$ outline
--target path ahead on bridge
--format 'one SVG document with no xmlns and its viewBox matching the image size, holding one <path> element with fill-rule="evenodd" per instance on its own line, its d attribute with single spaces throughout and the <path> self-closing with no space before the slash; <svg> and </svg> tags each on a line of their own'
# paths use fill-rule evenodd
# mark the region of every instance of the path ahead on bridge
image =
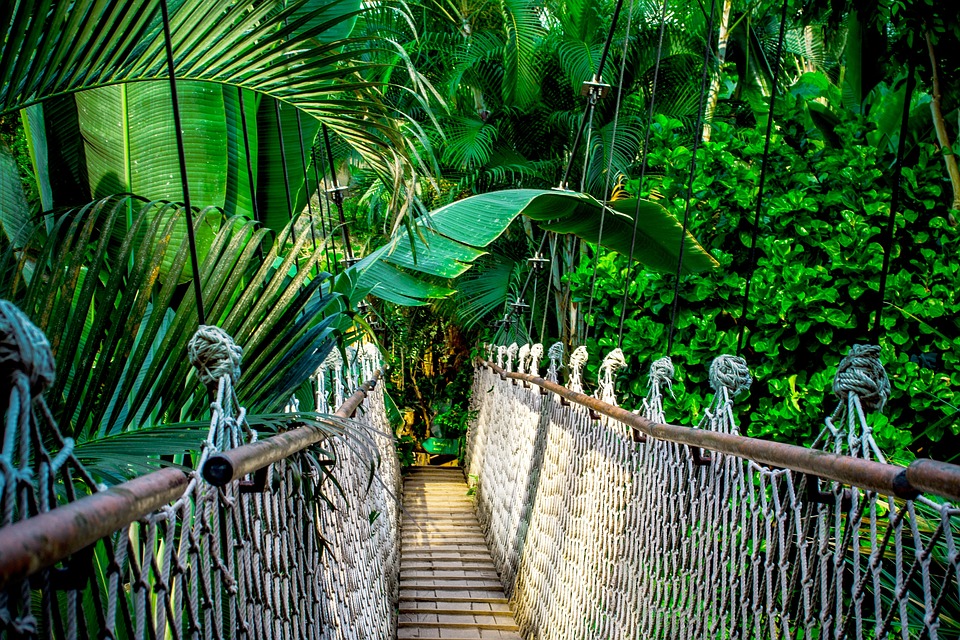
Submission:
<svg viewBox="0 0 960 640">
<path fill-rule="evenodd" d="M 416 467 L 405 477 L 399 608 L 398 638 L 487 639 L 520 640 L 517 627 L 502 588 L 470 499 L 462 469 L 445 467 Z"/>
</svg>

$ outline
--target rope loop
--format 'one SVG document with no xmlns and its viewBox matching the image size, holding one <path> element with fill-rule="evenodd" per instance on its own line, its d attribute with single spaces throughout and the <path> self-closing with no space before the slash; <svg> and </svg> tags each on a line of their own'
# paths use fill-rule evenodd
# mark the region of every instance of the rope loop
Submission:
<svg viewBox="0 0 960 640">
<path fill-rule="evenodd" d="M 550 361 L 547 373 L 547 378 L 553 382 L 557 382 L 559 377 L 559 369 L 563 367 L 563 361 L 564 347 L 562 342 L 556 342 L 548 349 L 548 357 Z"/>
<path fill-rule="evenodd" d="M 530 355 L 530 343 L 526 343 L 519 348 L 518 357 L 517 371 L 521 373 L 528 373 L 528 363 Z"/>
<path fill-rule="evenodd" d="M 243 351 L 226 332 L 218 327 L 209 325 L 201 325 L 190 340 L 187 346 L 189 360 L 197 369 L 201 382 L 209 388 L 216 386 L 220 378 L 228 375 L 234 385 L 240 378 Z"/>
<path fill-rule="evenodd" d="M 649 371 L 649 382 L 651 385 L 655 383 L 660 385 L 664 385 L 671 387 L 674 379 L 675 369 L 670 356 L 665 356 L 651 363 Z"/>
<path fill-rule="evenodd" d="M 28 378 L 31 393 L 36 397 L 52 385 L 55 377 L 55 363 L 50 344 L 43 332 L 15 305 L 5 300 L 0 300 L 0 377 L 12 383 L 18 371 Z"/>
<path fill-rule="evenodd" d="M 539 376 L 539 368 L 540 362 L 543 356 L 544 349 L 542 343 L 535 343 L 530 350 L 530 356 L 529 373 L 535 376 Z"/>
<path fill-rule="evenodd" d="M 870 411 L 882 411 L 890 394 L 891 388 L 887 374 L 880 360 L 880 347 L 876 345 L 853 345 L 848 353 L 840 362 L 833 384 L 833 390 L 842 400 L 846 400 L 851 392 L 857 395 L 863 407 Z"/>
<path fill-rule="evenodd" d="M 569 388 L 574 391 L 579 392 L 583 391 L 581 374 L 582 370 L 588 359 L 589 355 L 585 346 L 579 346 L 572 352 L 569 362 L 570 377 L 569 382 Z"/>
<path fill-rule="evenodd" d="M 507 372 L 513 372 L 514 362 L 519 349 L 519 345 L 515 342 L 514 342 L 508 346 L 506 350 L 506 368 L 505 366 Z"/>
<path fill-rule="evenodd" d="M 723 388 L 727 389 L 731 396 L 736 396 L 749 389 L 752 381 L 746 362 L 742 357 L 729 355 L 722 355 L 715 358 L 710 367 L 709 378 L 711 387 L 718 392 Z"/>
</svg>

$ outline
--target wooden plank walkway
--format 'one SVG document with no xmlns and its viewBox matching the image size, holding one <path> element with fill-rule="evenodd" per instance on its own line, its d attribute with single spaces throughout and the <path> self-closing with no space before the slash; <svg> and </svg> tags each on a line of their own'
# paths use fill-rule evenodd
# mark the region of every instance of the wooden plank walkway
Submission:
<svg viewBox="0 0 960 640">
<path fill-rule="evenodd" d="M 405 479 L 400 582 L 398 638 L 438 638 L 454 640 L 483 639 L 521 640 L 514 620 L 469 497 L 462 469 L 446 467 L 414 467 Z"/>
</svg>

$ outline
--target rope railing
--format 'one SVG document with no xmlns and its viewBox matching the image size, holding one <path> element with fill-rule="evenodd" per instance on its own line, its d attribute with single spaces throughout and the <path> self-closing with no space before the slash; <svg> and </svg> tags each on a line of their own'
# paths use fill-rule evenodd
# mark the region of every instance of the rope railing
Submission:
<svg viewBox="0 0 960 640">
<path fill-rule="evenodd" d="M 290 423 L 303 425 L 260 441 L 232 389 L 240 373 L 241 349 L 219 328 L 202 325 L 188 346 L 189 355 L 211 396 L 211 423 L 191 469 L 167 467 L 110 488 L 101 487 L 73 453 L 74 442 L 61 434 L 41 394 L 53 379 L 53 360 L 47 340 L 14 306 L 0 300 L 0 362 L 11 381 L 10 398 L 0 398 L 6 412 L 0 470 L 3 521 L 0 525 L 0 637 L 37 638 L 315 638 L 319 640 L 351 638 L 354 625 L 363 625 L 366 637 L 388 640 L 397 634 L 395 602 L 399 577 L 399 465 L 391 438 L 377 437 L 389 430 L 379 378 L 379 354 L 368 345 L 352 350 L 347 364 L 333 354 L 317 372 L 317 410 L 322 413 L 338 407 L 329 420 L 339 426 L 329 430 L 289 405 Z M 343 390 L 370 379 L 347 399 Z M 201 470 L 219 482 L 205 482 Z"/>
<path fill-rule="evenodd" d="M 151 514 L 183 494 L 190 480 L 190 475 L 177 467 L 168 467 L 133 479 L 7 527 L 0 528 L 0 591 L 12 582 L 24 579 L 38 571 L 62 561 L 100 539 Z M 277 435 L 210 456 L 203 468 L 204 480 L 215 486 L 222 487 L 284 460 L 327 438 L 327 434 L 311 425 L 301 425 Z M 381 373 L 378 368 L 374 377 L 347 399 L 332 416 L 336 418 L 350 418 L 375 387 Z"/>
<path fill-rule="evenodd" d="M 952 502 L 960 493 L 960 468 L 924 459 L 906 467 L 888 464 L 873 438 L 867 413 L 881 410 L 890 388 L 875 347 L 856 347 L 842 360 L 833 384 L 840 400 L 811 449 L 740 436 L 733 401 L 752 383 L 743 358 L 720 355 L 709 368 L 714 395 L 695 428 L 667 424 L 662 406 L 672 390 L 673 365 L 666 357 L 652 364 L 648 395 L 635 414 L 618 406 L 614 386 L 616 370 L 626 361 L 618 348 L 603 360 L 596 394 L 585 395 L 581 371 L 588 355 L 580 348 L 564 364 L 562 344 L 549 348 L 550 365 L 543 377 L 538 372 L 541 347 L 489 346 L 475 373 L 472 406 L 477 416 L 467 435 L 466 471 L 474 480 L 479 518 L 523 636 L 545 640 L 629 638 L 833 638 L 960 638 L 960 510 Z M 569 366 L 568 385 L 558 384 L 559 370 Z"/>
<path fill-rule="evenodd" d="M 514 379 L 535 385 L 566 399 L 570 402 L 611 418 L 631 428 L 634 432 L 661 440 L 731 455 L 768 465 L 803 473 L 888 495 L 911 499 L 924 492 L 960 502 L 960 466 L 927 459 L 917 459 L 906 467 L 812 449 L 800 446 L 732 434 L 720 433 L 676 425 L 655 423 L 640 415 L 582 393 L 573 391 L 545 378 L 518 372 L 508 372 L 494 363 L 481 359 L 483 366 L 491 368 L 504 379 Z"/>
</svg>

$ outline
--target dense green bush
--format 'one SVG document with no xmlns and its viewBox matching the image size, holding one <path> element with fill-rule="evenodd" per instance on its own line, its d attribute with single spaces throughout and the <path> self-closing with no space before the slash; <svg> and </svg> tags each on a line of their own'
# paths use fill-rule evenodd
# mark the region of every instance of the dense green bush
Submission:
<svg viewBox="0 0 960 640">
<path fill-rule="evenodd" d="M 740 322 L 747 326 L 744 354 L 755 380 L 749 395 L 738 398 L 743 433 L 808 444 L 820 432 L 823 416 L 836 406 L 830 387 L 837 363 L 852 344 L 868 342 L 877 301 L 883 253 L 881 244 L 890 209 L 894 156 L 869 143 L 870 121 L 847 113 L 827 141 L 809 118 L 800 99 L 787 97 L 772 144 L 757 246 L 758 263 L 746 317 L 740 318 L 764 139 L 760 131 L 716 124 L 712 141 L 700 147 L 690 217 L 690 229 L 723 265 L 713 273 L 682 278 L 672 357 L 677 368 L 676 400 L 667 399 L 667 417 L 672 421 L 689 424 L 700 419 L 711 395 L 706 372 L 715 355 L 735 352 Z M 897 226 L 879 343 L 893 389 L 886 411 L 873 422 L 880 445 L 896 460 L 905 461 L 918 454 L 947 460 L 956 456 L 957 446 L 931 452 L 930 445 L 960 433 L 960 351 L 958 231 L 948 225 L 941 195 L 945 176 L 937 149 L 922 141 L 911 148 L 903 173 L 903 200 Z M 641 270 L 630 284 L 623 348 L 630 365 L 620 385 L 626 406 L 636 406 L 646 391 L 646 367 L 666 351 L 675 277 Z M 681 218 L 688 181 L 692 135 L 677 121 L 659 116 L 653 126 L 648 177 L 642 195 L 658 198 Z M 617 330 L 627 266 L 624 257 L 608 253 L 600 257 L 589 349 L 602 355 L 617 345 Z M 572 279 L 574 293 L 581 302 L 588 298 L 594 261 L 585 259 Z M 591 374 L 595 376 L 600 357 L 595 355 Z"/>
</svg>

